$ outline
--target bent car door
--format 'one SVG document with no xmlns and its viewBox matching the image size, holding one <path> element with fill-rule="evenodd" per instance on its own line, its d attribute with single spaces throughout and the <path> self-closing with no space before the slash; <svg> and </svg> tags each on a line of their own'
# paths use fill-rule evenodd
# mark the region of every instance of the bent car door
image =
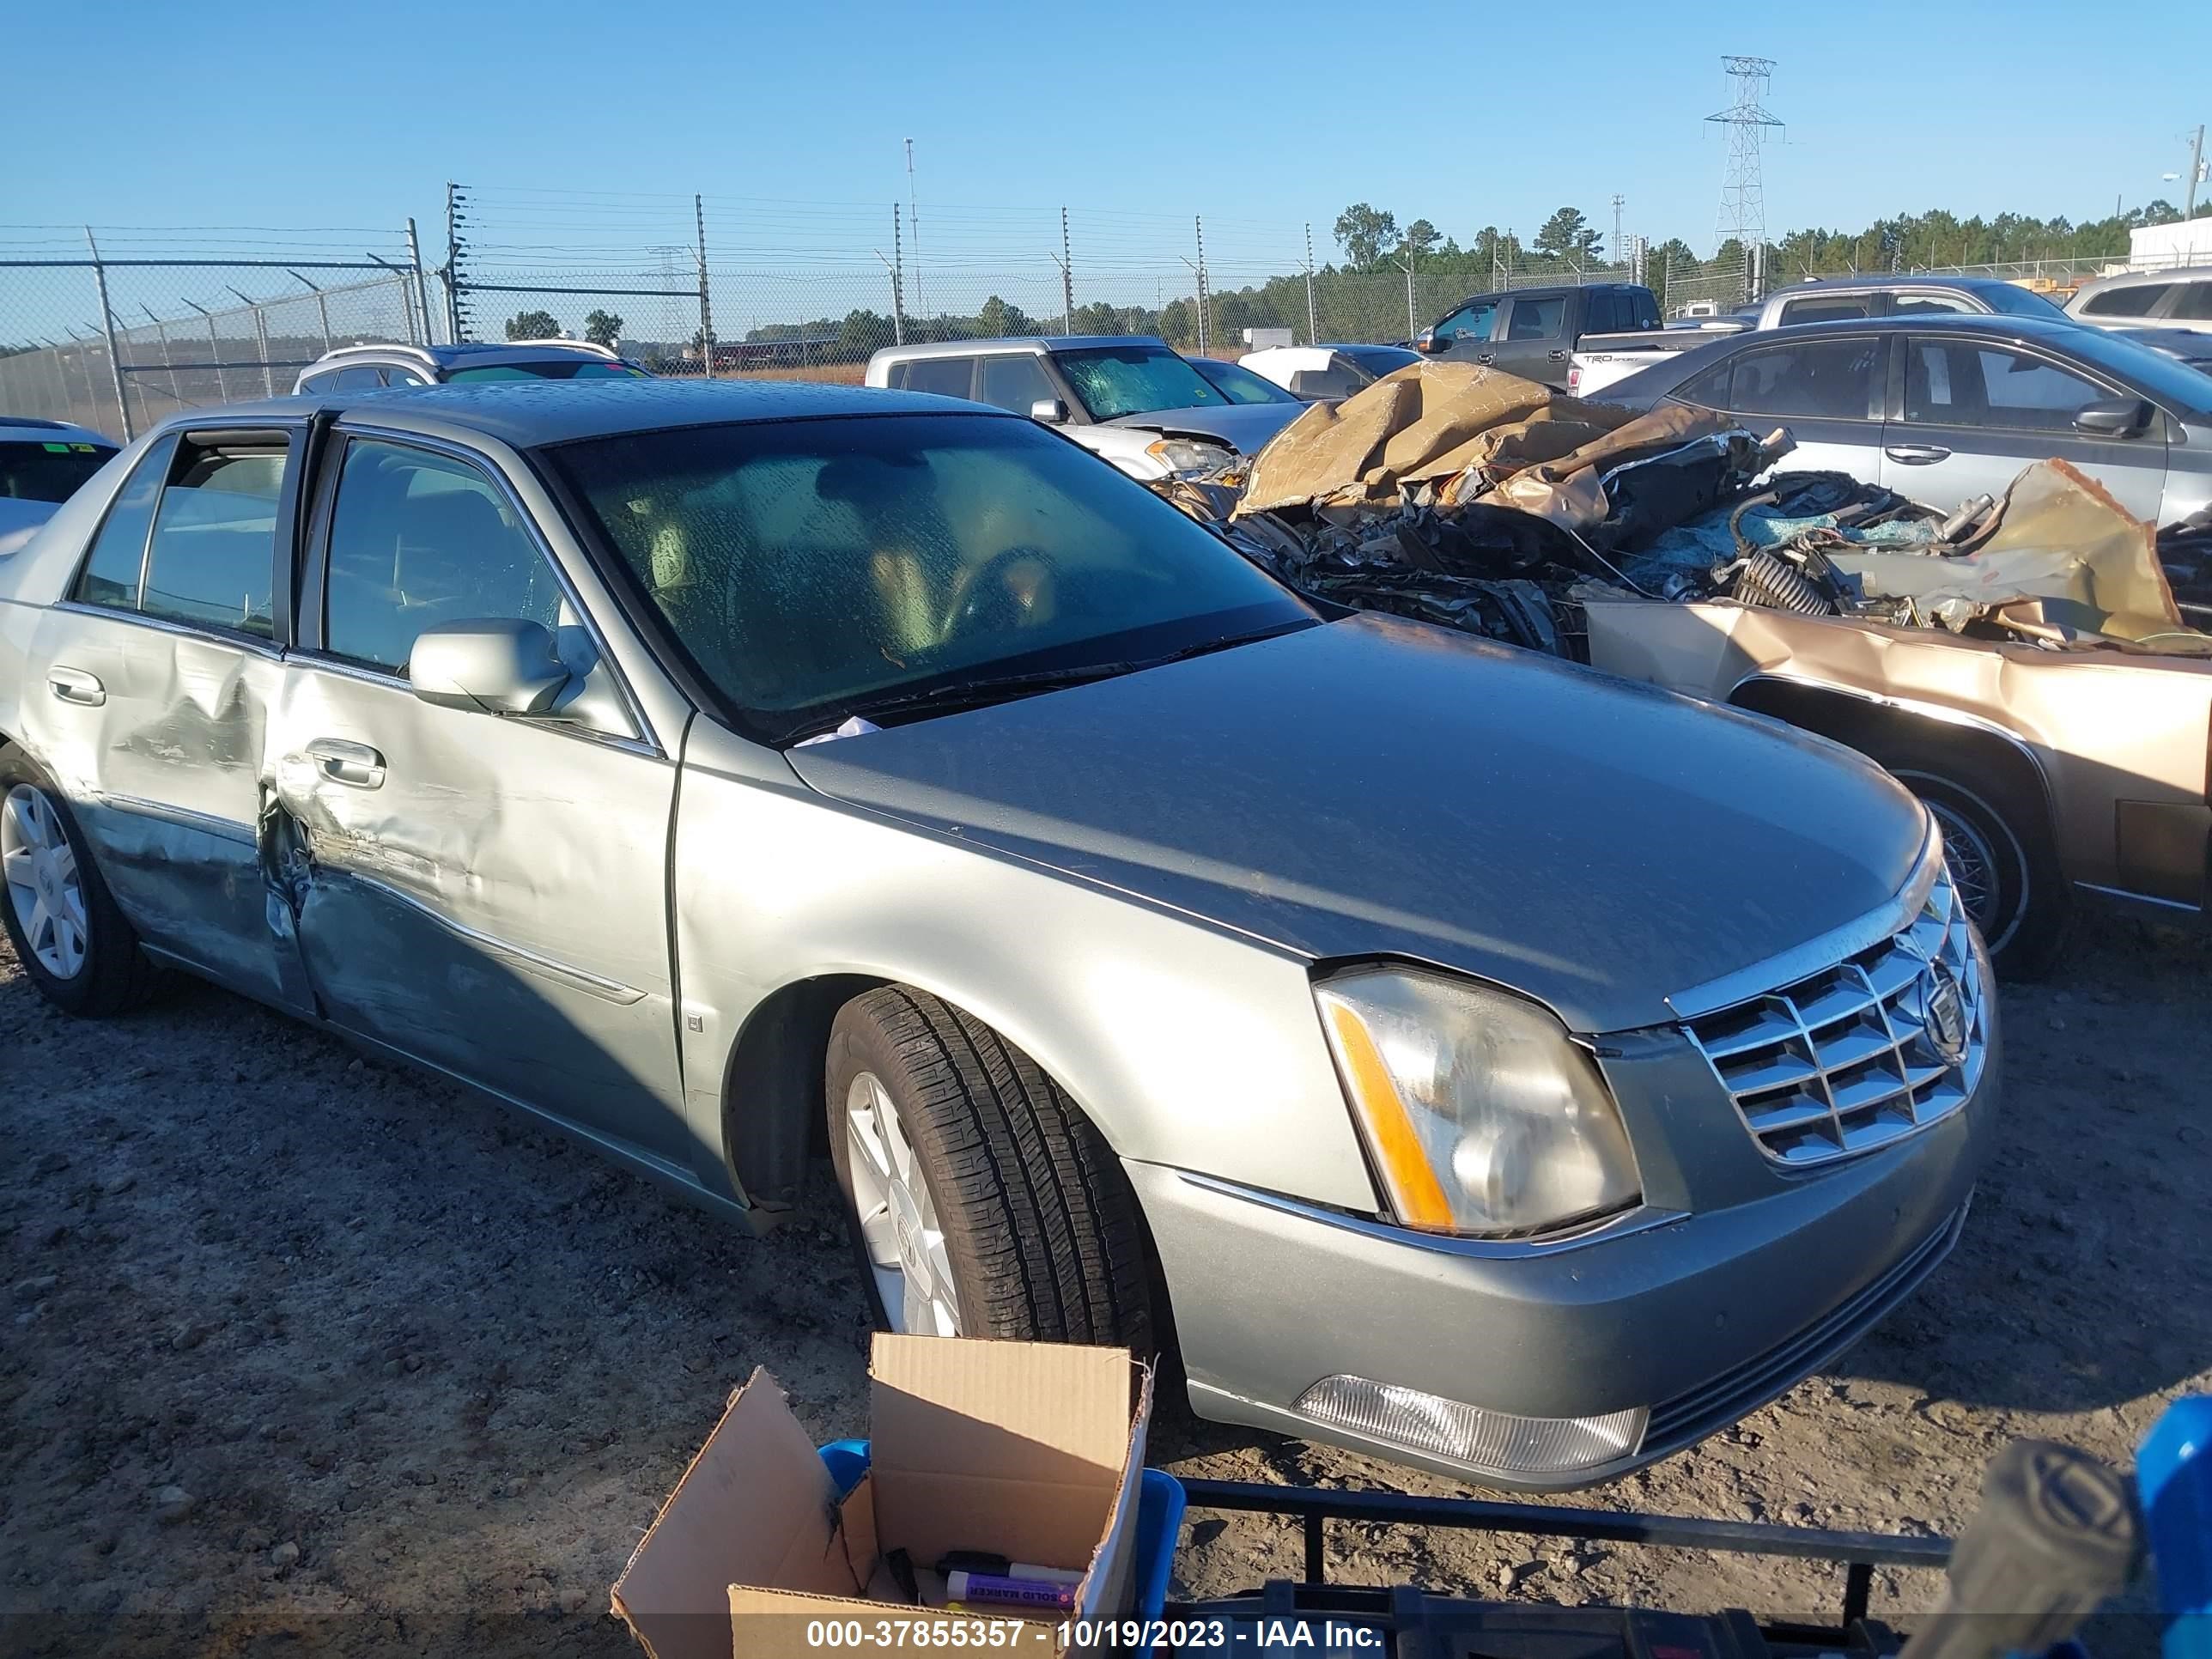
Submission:
<svg viewBox="0 0 2212 1659">
<path fill-rule="evenodd" d="M 1904 336 L 1902 416 L 1886 428 L 1880 483 L 1901 495 L 1946 511 L 1982 493 L 2002 499 L 2016 476 L 2034 460 L 2063 458 L 2105 486 L 2130 514 L 2149 520 L 2160 516 L 2167 461 L 2165 417 L 2155 412 L 2142 433 L 2124 437 L 2086 434 L 2075 428 L 2074 416 L 2087 404 L 2130 394 L 2051 356 L 2003 341 L 1929 335 Z"/>
<path fill-rule="evenodd" d="M 288 939 L 272 932 L 260 845 L 265 725 L 282 689 L 279 581 L 289 581 L 289 550 L 303 429 L 264 423 L 255 428 L 198 428 L 162 437 L 143 453 L 108 509 L 65 601 L 44 614 L 31 656 L 43 683 L 22 696 L 26 743 L 50 767 L 76 814 L 103 878 L 147 945 L 234 988 L 301 1012 L 308 1003 Z"/>
<path fill-rule="evenodd" d="M 422 441 L 342 432 L 343 451 L 326 468 L 311 532 L 299 634 L 272 747 L 277 792 L 292 843 L 289 882 L 309 977 L 331 1020 L 428 1064 L 625 1146 L 688 1167 L 675 1049 L 665 878 L 675 769 L 647 737 L 612 664 L 514 495 L 478 457 Z M 540 624 L 568 678 L 544 714 L 503 714 L 422 701 L 409 678 L 418 636 L 441 623 Z"/>
</svg>

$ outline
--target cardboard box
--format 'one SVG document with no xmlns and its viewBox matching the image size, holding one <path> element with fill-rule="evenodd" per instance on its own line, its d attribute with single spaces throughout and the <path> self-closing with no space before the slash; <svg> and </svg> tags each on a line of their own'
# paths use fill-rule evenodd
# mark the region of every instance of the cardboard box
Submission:
<svg viewBox="0 0 2212 1659">
<path fill-rule="evenodd" d="M 841 1504 L 829 1472 L 771 1376 L 759 1370 L 736 1395 L 612 1589 L 612 1605 L 652 1659 L 733 1659 L 821 1653 L 820 1621 L 959 1621 L 1018 1620 L 1022 1611 L 973 1602 L 959 1612 L 913 1605 L 894 1583 L 883 1557 L 901 1547 L 924 1570 L 953 1549 L 982 1550 L 1018 1560 L 1084 1571 L 1073 1613 L 1035 1616 L 1012 1652 L 1062 1652 L 1061 1622 L 1120 1616 L 1132 1599 L 1136 1509 L 1152 1397 L 1152 1375 L 1121 1350 L 1037 1343 L 877 1335 L 871 1359 L 871 1469 Z M 908 1632 L 901 1646 L 951 1646 Z"/>
</svg>

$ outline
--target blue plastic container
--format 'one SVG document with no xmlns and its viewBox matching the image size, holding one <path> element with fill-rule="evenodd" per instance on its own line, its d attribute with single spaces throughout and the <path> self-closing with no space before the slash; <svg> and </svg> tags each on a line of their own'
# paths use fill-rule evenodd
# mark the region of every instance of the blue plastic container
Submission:
<svg viewBox="0 0 2212 1659">
<path fill-rule="evenodd" d="M 1180 1482 L 1160 1470 L 1142 1470 L 1135 1531 L 1134 1604 L 1130 1616 L 1147 1621 L 1158 1620 L 1164 1612 L 1185 1509 L 1185 1494 Z M 862 1438 L 832 1443 L 819 1449 L 820 1456 L 833 1478 L 841 1498 L 850 1492 L 869 1468 L 869 1443 Z M 1134 1650 L 1139 1659 L 1148 1659 L 1152 1649 L 1149 1643 Z"/>
</svg>

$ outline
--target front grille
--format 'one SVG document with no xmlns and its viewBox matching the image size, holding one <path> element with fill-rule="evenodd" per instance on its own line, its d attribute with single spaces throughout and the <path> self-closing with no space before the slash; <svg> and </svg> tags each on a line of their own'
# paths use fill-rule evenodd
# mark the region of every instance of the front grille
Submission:
<svg viewBox="0 0 2212 1659">
<path fill-rule="evenodd" d="M 1915 1289 L 1948 1255 L 1963 1231 L 1968 1206 L 1963 1205 L 1888 1270 L 1820 1320 L 1767 1352 L 1692 1390 L 1651 1407 L 1642 1449 L 1654 1453 L 1694 1442 L 1729 1425 L 1784 1392 L 1854 1342 Z"/>
<path fill-rule="evenodd" d="M 1989 1014 L 1983 961 L 1948 874 L 1938 874 L 1917 916 L 1890 938 L 1794 982 L 1684 1023 L 1683 1029 L 1706 1060 L 1763 1152 L 1778 1164 L 1798 1168 L 1856 1154 L 1909 1135 L 1957 1109 L 1974 1091 L 1986 1057 Z"/>
</svg>

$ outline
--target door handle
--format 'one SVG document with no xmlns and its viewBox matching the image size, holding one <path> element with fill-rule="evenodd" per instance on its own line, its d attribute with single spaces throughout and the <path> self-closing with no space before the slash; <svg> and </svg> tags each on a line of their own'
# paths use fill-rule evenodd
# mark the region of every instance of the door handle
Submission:
<svg viewBox="0 0 2212 1659">
<path fill-rule="evenodd" d="M 1480 353 L 1476 355 L 1474 361 L 1480 364 L 1490 364 L 1494 363 L 1494 354 L 1487 353 Z"/>
<path fill-rule="evenodd" d="M 1562 362 L 1566 360 L 1568 354 L 1564 349 L 1556 349 L 1549 351 L 1547 355 L 1550 361 L 1556 362 Z"/>
<path fill-rule="evenodd" d="M 332 781 L 354 787 L 374 790 L 381 787 L 386 778 L 385 759 L 380 751 L 368 745 L 342 739 L 319 738 L 307 744 L 306 754 L 317 763 L 319 772 Z"/>
<path fill-rule="evenodd" d="M 59 701 L 88 707 L 100 707 L 106 702 L 104 685 L 98 677 L 86 671 L 58 665 L 50 667 L 47 676 L 51 694 Z"/>
<path fill-rule="evenodd" d="M 1886 447 L 1884 453 L 1887 458 L 1902 465 L 1914 465 L 1935 464 L 1948 459 L 1952 453 L 1948 447 L 1930 445 L 1898 445 Z"/>
</svg>

